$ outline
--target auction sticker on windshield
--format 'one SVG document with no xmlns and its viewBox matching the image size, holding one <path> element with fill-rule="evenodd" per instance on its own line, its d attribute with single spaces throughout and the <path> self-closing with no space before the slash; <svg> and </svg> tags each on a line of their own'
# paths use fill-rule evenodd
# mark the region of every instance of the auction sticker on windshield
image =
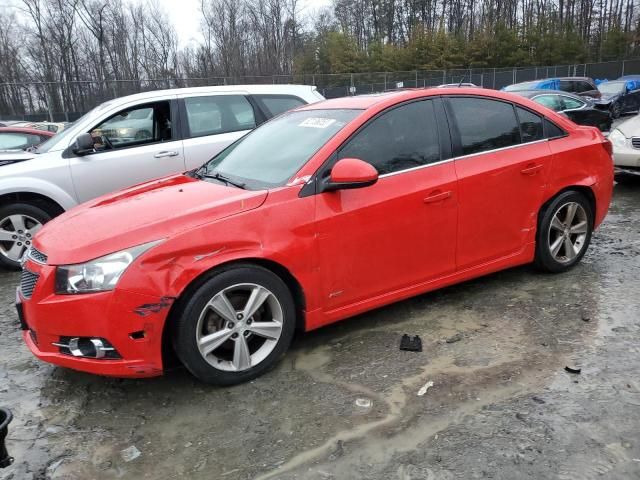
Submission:
<svg viewBox="0 0 640 480">
<path fill-rule="evenodd" d="M 322 129 L 326 128 L 332 124 L 336 121 L 335 119 L 325 118 L 309 117 L 302 122 L 297 126 L 312 128 L 322 128 Z"/>
</svg>

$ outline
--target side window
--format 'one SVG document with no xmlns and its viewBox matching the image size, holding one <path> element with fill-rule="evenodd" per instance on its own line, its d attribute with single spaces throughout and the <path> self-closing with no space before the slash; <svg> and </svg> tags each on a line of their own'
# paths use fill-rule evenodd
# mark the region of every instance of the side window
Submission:
<svg viewBox="0 0 640 480">
<path fill-rule="evenodd" d="M 253 95 L 260 106 L 270 118 L 302 105 L 306 105 L 306 102 L 296 96 L 288 95 Z"/>
<path fill-rule="evenodd" d="M 563 96 L 562 100 L 563 104 L 563 110 L 578 109 L 584 106 L 585 102 L 572 98 L 571 97 Z"/>
<path fill-rule="evenodd" d="M 513 106 L 509 103 L 487 99 L 473 98 L 451 97 L 448 101 L 459 131 L 463 155 L 468 155 L 519 144 L 520 140 L 520 131 Z"/>
<path fill-rule="evenodd" d="M 381 175 L 426 165 L 440 160 L 439 140 L 434 107 L 431 100 L 410 103 L 394 108 L 382 114 L 357 133 L 348 142 L 338 153 L 338 158 L 359 158 L 373 165 Z"/>
<path fill-rule="evenodd" d="M 577 88 L 576 92 L 579 93 L 583 93 L 591 91 L 596 89 L 589 82 L 585 81 L 580 81 L 575 83 L 577 83 Z"/>
<path fill-rule="evenodd" d="M 172 140 L 172 132 L 170 106 L 170 101 L 163 101 L 133 107 L 120 112 L 93 128 L 90 132 L 94 140 L 94 148 L 99 151 L 124 148 Z"/>
<path fill-rule="evenodd" d="M 574 82 L 567 80 L 561 80 L 560 83 L 560 90 L 568 92 L 574 92 Z"/>
<path fill-rule="evenodd" d="M 247 99 L 241 95 L 219 95 L 217 96 L 209 96 L 193 97 L 184 99 L 189 137 L 199 137 L 252 129 L 256 126 L 253 108 Z"/>
<path fill-rule="evenodd" d="M 557 95 L 541 95 L 533 99 L 535 102 L 540 104 L 555 111 L 561 111 L 563 108 L 563 106 L 559 99 Z"/>
<path fill-rule="evenodd" d="M 542 118 L 538 115 L 530 111 L 520 107 L 516 107 L 521 132 L 522 142 L 525 143 L 544 139 L 543 123 Z"/>
</svg>

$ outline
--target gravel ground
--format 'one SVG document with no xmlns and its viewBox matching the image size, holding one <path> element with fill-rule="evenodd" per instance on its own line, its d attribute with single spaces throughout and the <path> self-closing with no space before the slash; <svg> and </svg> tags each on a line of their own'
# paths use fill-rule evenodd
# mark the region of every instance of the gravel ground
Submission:
<svg viewBox="0 0 640 480">
<path fill-rule="evenodd" d="M 142 380 L 104 379 L 53 367 L 35 360 L 21 342 L 13 303 L 17 274 L 0 273 L 0 405 L 11 407 L 16 417 L 10 428 L 8 447 L 17 462 L 0 473 L 2 480 L 147 478 L 154 479 L 381 479 L 416 480 L 493 478 L 498 479 L 627 479 L 640 477 L 640 284 L 640 180 L 631 178 L 616 186 L 614 204 L 583 262 L 568 274 L 543 275 L 527 267 L 513 269 L 399 303 L 299 337 L 282 363 L 269 374 L 245 385 L 222 389 L 201 385 L 180 368 L 161 378 Z M 397 347 L 402 333 L 420 334 L 425 348 L 422 353 L 401 352 Z M 565 366 L 581 367 L 581 375 L 566 373 Z M 423 396 L 417 393 L 428 382 L 434 382 Z"/>
</svg>

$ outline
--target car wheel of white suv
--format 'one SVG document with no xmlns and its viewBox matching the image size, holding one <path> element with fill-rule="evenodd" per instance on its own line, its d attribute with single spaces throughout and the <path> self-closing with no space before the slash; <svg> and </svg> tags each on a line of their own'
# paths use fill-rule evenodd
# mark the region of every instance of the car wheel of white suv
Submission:
<svg viewBox="0 0 640 480">
<path fill-rule="evenodd" d="M 12 270 L 19 270 L 21 267 L 20 261 L 25 252 L 31 245 L 33 237 L 41 227 L 53 217 L 50 214 L 38 207 L 28 204 L 18 203 L 0 207 L 0 266 Z"/>
</svg>

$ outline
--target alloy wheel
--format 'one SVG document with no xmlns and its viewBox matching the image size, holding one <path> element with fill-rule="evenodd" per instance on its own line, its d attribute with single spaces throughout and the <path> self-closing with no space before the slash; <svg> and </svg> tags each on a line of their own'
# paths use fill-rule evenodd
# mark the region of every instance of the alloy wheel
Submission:
<svg viewBox="0 0 640 480">
<path fill-rule="evenodd" d="M 262 362 L 275 348 L 283 331 L 283 308 L 275 295 L 265 287 L 251 283 L 244 283 L 231 286 L 217 293 L 204 307 L 199 317 L 196 329 L 196 341 L 200 354 L 210 365 L 219 370 L 236 372 L 248 370 Z"/>
<path fill-rule="evenodd" d="M 36 232 L 42 228 L 42 223 L 30 216 L 21 214 L 14 214 L 6 217 L 0 220 L 0 254 L 12 261 L 19 262 L 24 254 L 25 250 L 31 246 L 32 239 Z"/>
<path fill-rule="evenodd" d="M 572 262 L 581 252 L 585 246 L 589 227 L 587 214 L 585 210 L 579 203 L 574 202 L 570 202 L 561 206 L 556 212 L 551 221 L 548 234 L 548 242 L 549 250 L 553 258 L 557 261 L 564 264 Z"/>
</svg>

